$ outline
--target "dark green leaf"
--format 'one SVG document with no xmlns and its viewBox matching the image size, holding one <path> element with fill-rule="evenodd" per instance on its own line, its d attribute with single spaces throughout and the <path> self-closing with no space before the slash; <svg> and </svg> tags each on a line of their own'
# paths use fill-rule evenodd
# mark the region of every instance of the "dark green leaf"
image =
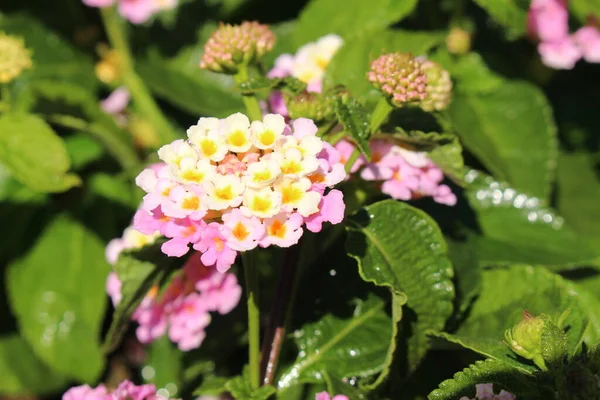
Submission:
<svg viewBox="0 0 600 400">
<path fill-rule="evenodd" d="M 105 280 L 110 268 L 104 259 L 104 245 L 95 235 L 78 222 L 67 216 L 60 214 L 44 232 L 31 251 L 24 257 L 11 265 L 8 276 L 8 285 L 11 305 L 16 316 L 22 333 L 38 357 L 55 370 L 74 378 L 91 383 L 97 379 L 102 370 L 104 362 L 98 341 L 106 303 Z"/>
<path fill-rule="evenodd" d="M 255 390 L 250 383 L 249 376 L 246 369 L 243 375 L 229 380 L 225 385 L 226 390 L 236 399 L 259 400 L 266 400 L 272 396 L 276 391 L 275 387 L 269 385 L 267 386 L 262 386 Z"/>
<path fill-rule="evenodd" d="M 355 400 L 366 399 L 366 395 L 357 388 L 345 382 L 340 379 L 331 378 L 328 374 L 325 374 L 325 380 L 327 384 L 327 391 L 333 397 L 337 395 L 344 395 L 351 399 Z"/>
<path fill-rule="evenodd" d="M 510 38 L 515 39 L 525 34 L 527 25 L 527 10 L 525 7 L 521 7 L 519 3 L 526 3 L 515 0 L 474 0 L 478 5 L 486 10 L 497 23 L 507 28 L 507 36 Z"/>
<path fill-rule="evenodd" d="M 469 242 L 462 242 L 447 238 L 448 250 L 448 255 L 452 263 L 455 274 L 455 278 L 457 294 L 459 298 L 458 309 L 460 313 L 465 313 L 473 300 L 480 293 L 482 281 L 481 273 L 481 269 L 476 253 Z"/>
<path fill-rule="evenodd" d="M 548 102 L 541 91 L 533 85 L 522 82 L 508 82 L 490 93 L 457 93 L 450 106 L 449 113 L 464 146 L 478 157 L 481 162 L 498 179 L 506 181 L 516 188 L 526 191 L 545 200 L 549 197 L 551 183 L 553 179 L 557 152 L 556 129 Z"/>
<path fill-rule="evenodd" d="M 500 361 L 491 359 L 487 359 L 484 361 L 478 361 L 462 371 L 455 374 L 453 378 L 440 383 L 439 388 L 430 393 L 428 397 L 429 400 L 455 400 L 463 396 L 471 398 L 475 395 L 475 385 L 483 383 L 494 383 L 496 394 L 502 388 L 506 389 L 520 398 L 539 398 L 539 389 L 534 380 L 529 378 L 510 366 Z"/>
<path fill-rule="evenodd" d="M 473 52 L 457 58 L 448 53 L 446 50 L 440 50 L 432 55 L 431 59 L 441 64 L 451 74 L 452 78 L 456 83 L 455 92 L 487 93 L 494 91 L 504 83 L 504 79 L 490 70 L 480 55 Z"/>
<path fill-rule="evenodd" d="M 338 119 L 345 129 L 354 140 L 361 152 L 370 160 L 370 149 L 368 140 L 371 134 L 369 123 L 369 117 L 367 112 L 365 109 L 356 99 L 352 98 L 345 100 L 336 97 L 335 107 L 335 111 Z"/>
<path fill-rule="evenodd" d="M 169 389 L 176 388 L 173 393 L 169 392 L 170 397 L 178 397 L 177 388 L 181 388 L 182 370 L 182 358 L 183 354 L 166 335 L 152 342 L 148 350 L 148 360 L 143 369 L 149 368 L 152 372 L 151 377 L 148 377 L 147 382 L 155 384 L 156 387 Z"/>
<path fill-rule="evenodd" d="M 24 339 L 15 333 L 14 335 L 0 337 L 0 377 L 0 394 L 7 395 L 41 394 L 53 392 L 58 390 L 66 384 L 67 380 L 61 375 L 54 372 L 40 361 L 35 355 Z"/>
<path fill-rule="evenodd" d="M 329 314 L 318 321 L 304 326 L 294 333 L 294 339 L 300 352 L 296 360 L 281 376 L 277 385 L 283 398 L 283 393 L 289 388 L 299 383 L 323 381 L 325 372 L 336 377 L 362 377 L 374 375 L 385 367 L 387 353 L 392 335 L 392 324 L 384 309 L 385 303 L 374 295 L 367 300 L 358 302 L 351 318 L 340 318 Z"/>
<path fill-rule="evenodd" d="M 295 35 L 296 42 L 298 46 L 317 39 L 322 36 L 333 33 L 340 35 L 345 39 L 353 38 L 364 33 L 376 31 L 389 26 L 410 14 L 417 4 L 417 0 L 375 0 L 368 2 L 361 0 L 348 0 L 342 5 L 336 0 L 312 0 L 303 10 L 297 23 Z"/>
<path fill-rule="evenodd" d="M 84 133 L 76 133 L 65 138 L 64 142 L 71 161 L 72 168 L 76 171 L 85 167 L 90 163 L 98 160 L 103 154 L 103 147 L 100 145 L 88 135 Z"/>
<path fill-rule="evenodd" d="M 451 142 L 437 147 L 433 148 L 428 154 L 431 159 L 444 173 L 448 177 L 459 184 L 463 184 L 464 170 L 465 170 L 464 161 L 462 154 L 462 146 L 456 136 Z"/>
<path fill-rule="evenodd" d="M 596 261 L 599 256 L 598 251 L 588 245 L 565 224 L 563 218 L 556 214 L 554 210 L 544 206 L 544 201 L 516 190 L 505 184 L 472 170 L 464 177 L 469 184 L 467 191 L 467 197 L 476 214 L 483 236 L 476 236 L 472 238 L 482 264 L 508 264 L 521 262 L 533 264 L 539 264 L 555 269 L 562 269 L 588 265 Z"/>
<path fill-rule="evenodd" d="M 199 396 L 203 395 L 212 396 L 217 396 L 221 394 L 227 390 L 226 385 L 229 380 L 229 378 L 212 375 L 207 375 L 204 379 L 201 385 L 195 390 L 193 394 Z"/>
<path fill-rule="evenodd" d="M 132 314 L 150 289 L 164 280 L 176 265 L 184 261 L 180 259 L 168 257 L 160 250 L 161 243 L 159 242 L 135 251 L 121 253 L 115 266 L 115 270 L 122 284 L 121 290 L 122 298 L 115 310 L 110 328 L 105 338 L 104 349 L 107 353 L 114 350 L 119 343 L 130 321 Z"/>
<path fill-rule="evenodd" d="M 370 63 L 381 54 L 398 51 L 405 52 L 410 52 L 416 55 L 423 55 L 435 46 L 443 42 L 445 34 L 436 32 L 416 32 L 397 30 L 383 30 L 371 35 L 364 35 L 347 42 L 338 51 L 327 68 L 324 83 L 324 87 L 332 87 L 340 84 L 346 86 L 354 96 L 361 98 L 367 95 L 378 97 L 379 93 L 369 82 L 366 75 L 370 68 Z M 367 7 L 374 7 L 369 2 L 363 2 Z"/>
<path fill-rule="evenodd" d="M 68 173 L 70 162 L 65 146 L 61 138 L 42 120 L 32 115 L 20 114 L 5 114 L 0 117 L 0 162 L 10 169 L 14 177 L 34 190 L 45 192 L 60 192 L 65 191 L 74 186 L 80 184 L 80 179 L 76 175 Z"/>
<path fill-rule="evenodd" d="M 435 333 L 440 337 L 484 355 L 501 361 L 526 373 L 534 373 L 537 369 L 532 363 L 517 357 L 504 343 L 504 332 L 518 323 L 522 318 L 523 311 L 527 310 L 534 315 L 545 314 L 556 317 L 569 308 L 570 312 L 565 324 L 567 328 L 569 354 L 575 354 L 581 345 L 584 333 L 588 327 L 588 311 L 583 308 L 580 297 L 571 283 L 544 268 L 521 265 L 514 265 L 506 268 L 483 271 L 483 280 L 481 292 L 466 318 L 454 333 Z"/>
<path fill-rule="evenodd" d="M 451 264 L 446 255 L 446 244 L 436 223 L 424 212 L 401 202 L 386 200 L 364 208 L 350 219 L 349 233 L 346 245 L 347 252 L 358 261 L 360 273 L 363 279 L 381 286 L 389 287 L 394 294 L 406 294 L 408 298 L 407 306 L 416 314 L 408 344 L 408 365 L 411 370 L 416 368 L 429 346 L 427 335 L 428 330 L 441 330 L 452 311 L 452 301 L 454 297 L 454 290 L 451 280 L 453 273 Z"/>
</svg>

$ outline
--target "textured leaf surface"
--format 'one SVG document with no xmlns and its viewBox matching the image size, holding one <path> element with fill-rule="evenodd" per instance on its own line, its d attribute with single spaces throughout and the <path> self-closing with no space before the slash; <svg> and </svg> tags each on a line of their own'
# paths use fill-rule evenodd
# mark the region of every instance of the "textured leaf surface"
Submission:
<svg viewBox="0 0 600 400">
<path fill-rule="evenodd" d="M 369 70 L 371 61 L 382 54 L 395 51 L 410 52 L 416 55 L 426 54 L 429 50 L 444 40 L 444 34 L 435 32 L 423 32 L 395 30 L 383 30 L 371 35 L 365 35 L 349 41 L 337 51 L 327 68 L 324 83 L 325 87 L 331 87 L 337 84 L 341 84 L 347 87 L 353 95 L 360 98 L 366 95 L 375 96 L 380 96 L 378 91 L 368 82 L 366 75 Z M 374 6 L 368 2 L 362 2 L 370 7 Z"/>
<path fill-rule="evenodd" d="M 434 390 L 428 397 L 429 400 L 455 400 L 463 396 L 470 398 L 474 398 L 475 394 L 475 385 L 481 383 L 494 383 L 496 394 L 503 388 L 523 398 L 538 398 L 539 394 L 535 382 L 508 365 L 500 361 L 491 359 L 487 359 L 483 361 L 478 361 L 462 371 L 455 374 L 454 377 L 443 382 L 439 385 L 439 389 Z"/>
<path fill-rule="evenodd" d="M 0 394 L 6 395 L 41 394 L 56 391 L 65 385 L 67 380 L 62 376 L 54 372 L 40 361 L 35 355 L 25 340 L 16 334 L 0 337 L 0 377 Z"/>
<path fill-rule="evenodd" d="M 504 332 L 518 323 L 522 318 L 523 311 L 527 310 L 534 315 L 545 314 L 556 317 L 569 308 L 570 313 L 565 323 L 567 327 L 569 353 L 574 354 L 581 344 L 584 333 L 588 327 L 588 311 L 583 308 L 579 294 L 575 291 L 572 284 L 559 276 L 541 267 L 534 267 L 523 265 L 514 265 L 508 268 L 487 270 L 483 272 L 482 289 L 469 314 L 453 334 L 437 333 L 438 336 L 484 355 L 501 361 L 524 372 L 533 372 L 537 370 L 533 364 L 516 356 L 504 343 Z"/>
<path fill-rule="evenodd" d="M 469 184 L 467 191 L 467 197 L 477 216 L 479 224 L 484 236 L 473 238 L 481 262 L 485 264 L 508 264 L 518 262 L 541 264 L 554 269 L 561 269 L 587 265 L 598 258 L 598 251 L 586 243 L 567 226 L 562 218 L 553 210 L 544 206 L 544 201 L 516 190 L 504 183 L 499 182 L 472 169 L 464 178 Z"/>
<path fill-rule="evenodd" d="M 386 27 L 410 14 L 417 4 L 417 0 L 375 0 L 368 2 L 361 0 L 347 0 L 341 10 L 339 0 L 312 0 L 304 9 L 297 23 L 295 35 L 296 44 L 300 46 L 328 34 L 335 33 L 347 40 L 365 32 L 375 31 Z"/>
<path fill-rule="evenodd" d="M 507 82 L 490 93 L 457 93 L 452 102 L 449 111 L 452 120 L 464 146 L 478 157 L 484 166 L 498 179 L 506 181 L 516 188 L 526 191 L 543 199 L 548 199 L 556 165 L 557 150 L 556 129 L 547 100 L 539 89 L 530 84 L 521 82 Z"/>
<path fill-rule="evenodd" d="M 22 114 L 4 114 L 0 119 L 0 162 L 10 169 L 13 175 L 20 181 L 36 191 L 49 192 L 62 192 L 80 183 L 80 179 L 76 175 L 68 173 L 70 162 L 66 148 L 61 138 L 41 119 L 32 115 Z"/>
<path fill-rule="evenodd" d="M 516 38 L 525 34 L 527 23 L 527 10 L 526 6 L 521 7 L 519 3 L 527 3 L 525 2 L 519 2 L 519 0 L 474 0 L 480 7 L 484 8 L 497 23 L 507 28 L 507 33 L 510 38 Z"/>
<path fill-rule="evenodd" d="M 294 333 L 294 338 L 299 350 L 299 354 L 294 364 L 283 373 L 277 383 L 280 391 L 301 382 L 323 382 L 325 372 L 336 377 L 361 377 L 373 375 L 384 368 L 392 332 L 392 324 L 385 311 L 385 303 L 380 299 L 373 296 L 366 301 L 358 303 L 351 317 L 342 318 L 329 314 L 317 322 L 305 325 Z"/>
<path fill-rule="evenodd" d="M 360 273 L 363 279 L 376 285 L 388 287 L 394 293 L 408 296 L 407 306 L 415 312 L 416 318 L 412 326 L 412 335 L 408 341 L 408 367 L 414 370 L 429 347 L 427 330 L 441 330 L 452 311 L 452 301 L 454 297 L 454 289 L 451 279 L 453 273 L 451 264 L 446 255 L 446 244 L 436 223 L 424 212 L 401 202 L 386 200 L 364 208 L 350 219 L 349 233 L 346 245 L 347 252 L 358 261 Z"/>
<path fill-rule="evenodd" d="M 370 149 L 368 140 L 371 134 L 369 124 L 369 115 L 365 109 L 357 100 L 352 98 L 347 101 L 337 98 L 335 105 L 335 111 L 338 119 L 354 140 L 361 152 L 370 160 Z"/>
<path fill-rule="evenodd" d="M 8 283 L 11 305 L 16 316 L 22 333 L 38 357 L 52 368 L 69 376 L 87 382 L 95 382 L 102 370 L 104 361 L 100 350 L 99 341 L 100 330 L 106 304 L 105 280 L 110 268 L 104 259 L 104 245 L 95 235 L 78 222 L 69 217 L 61 215 L 46 229 L 31 251 L 23 258 L 13 263 L 9 268 Z"/>
<path fill-rule="evenodd" d="M 596 223 L 600 220 L 600 180 L 595 169 L 595 163 L 591 155 L 584 153 L 560 154 L 557 174 L 558 184 L 558 209 L 568 225 L 572 227 L 583 239 L 596 246 L 600 245 L 600 224 Z"/>
<path fill-rule="evenodd" d="M 121 253 L 114 268 L 122 284 L 121 290 L 122 298 L 115 310 L 110 328 L 106 336 L 104 346 L 107 352 L 114 350 L 119 343 L 130 321 L 132 314 L 148 292 L 153 286 L 157 285 L 171 272 L 175 265 L 183 263 L 182 259 L 166 257 L 160 249 L 161 242 L 135 251 Z"/>
</svg>

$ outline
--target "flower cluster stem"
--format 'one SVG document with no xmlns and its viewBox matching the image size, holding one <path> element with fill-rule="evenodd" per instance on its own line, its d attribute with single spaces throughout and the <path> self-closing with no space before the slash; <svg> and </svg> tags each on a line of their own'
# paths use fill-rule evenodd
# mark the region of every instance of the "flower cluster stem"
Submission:
<svg viewBox="0 0 600 400">
<path fill-rule="evenodd" d="M 259 274 L 258 267 L 255 262 L 255 254 L 251 251 L 241 252 L 245 280 L 247 301 L 248 323 L 249 345 L 249 361 L 250 381 L 252 388 L 258 388 L 260 385 L 260 327 L 260 316 L 258 303 L 259 287 Z"/>
<path fill-rule="evenodd" d="M 101 8 L 102 19 L 110 42 L 119 57 L 119 64 L 123 81 L 130 92 L 132 98 L 141 112 L 156 128 L 162 143 L 169 143 L 179 138 L 173 127 L 161 111 L 147 87 L 135 71 L 133 58 L 130 51 L 123 29 L 122 22 L 112 7 Z"/>
<path fill-rule="evenodd" d="M 383 123 L 388 117 L 390 113 L 393 109 L 392 105 L 383 97 L 379 99 L 379 100 L 371 116 L 370 123 L 370 129 L 373 134 Z"/>
<path fill-rule="evenodd" d="M 254 94 L 244 93 L 242 97 L 249 117 L 251 121 L 258 120 L 262 120 L 262 112 L 258 100 Z M 248 81 L 249 77 L 248 66 L 244 65 L 239 67 L 238 73 L 234 76 L 236 84 L 240 84 Z"/>
<path fill-rule="evenodd" d="M 346 162 L 345 167 L 346 173 L 350 173 L 351 168 L 359 157 L 360 155 L 360 151 L 357 145 Z"/>
</svg>

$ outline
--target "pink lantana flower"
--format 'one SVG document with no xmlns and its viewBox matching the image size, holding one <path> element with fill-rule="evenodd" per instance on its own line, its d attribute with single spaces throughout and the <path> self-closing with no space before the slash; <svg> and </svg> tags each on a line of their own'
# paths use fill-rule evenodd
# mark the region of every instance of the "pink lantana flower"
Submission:
<svg viewBox="0 0 600 400">
<path fill-rule="evenodd" d="M 307 230 L 316 233 L 322 231 L 322 224 L 325 222 L 329 222 L 333 224 L 338 224 L 344 219 L 345 205 L 343 199 L 343 194 L 338 190 L 332 190 L 326 195 L 322 197 L 318 212 L 308 217 L 305 221 Z"/>
<path fill-rule="evenodd" d="M 82 0 L 85 5 L 92 7 L 96 7 L 100 8 L 109 7 L 117 3 L 119 14 L 133 24 L 141 24 L 146 22 L 155 14 L 161 11 L 174 8 L 177 4 L 177 0 Z"/>
<path fill-rule="evenodd" d="M 66 392 L 62 395 L 62 400 L 106 400 L 108 395 L 108 391 L 104 385 L 100 385 L 95 388 L 91 388 L 88 384 L 71 388 Z"/>
<path fill-rule="evenodd" d="M 574 33 L 573 38 L 575 42 L 581 50 L 583 57 L 587 62 L 594 63 L 600 63 L 600 31 L 598 28 L 590 26 L 581 27 L 577 32 Z"/>
<path fill-rule="evenodd" d="M 266 230 L 266 234 L 260 244 L 263 247 L 267 247 L 271 245 L 276 245 L 280 247 L 289 247 L 298 243 L 299 240 L 303 233 L 303 231 L 301 227 L 304 221 L 302 216 L 299 214 L 293 214 L 281 213 L 273 217 L 266 219 L 264 222 Z"/>
<path fill-rule="evenodd" d="M 568 12 L 565 0 L 533 0 L 529 9 L 528 16 L 528 30 L 531 35 L 543 42 L 550 42 L 563 39 L 569 35 L 568 16 Z"/>
<path fill-rule="evenodd" d="M 336 395 L 332 397 L 329 393 L 325 392 L 316 393 L 315 400 L 349 400 L 348 396 L 342 395 Z"/>
<path fill-rule="evenodd" d="M 237 255 L 236 251 L 229 247 L 226 239 L 221 232 L 220 224 L 216 223 L 210 223 L 202 230 L 201 239 L 194 244 L 194 248 L 202 253 L 201 260 L 206 265 L 215 265 L 218 272 L 226 272 L 234 262 Z"/>
<path fill-rule="evenodd" d="M 570 69 L 574 68 L 575 64 L 581 59 L 582 55 L 581 49 L 576 44 L 572 37 L 567 36 L 561 39 L 549 42 L 541 42 L 538 46 L 538 50 L 542 58 L 542 62 L 547 66 L 556 69 Z"/>
<path fill-rule="evenodd" d="M 221 228 L 221 232 L 227 243 L 230 248 L 237 251 L 247 251 L 256 247 L 266 232 L 261 220 L 253 216 L 247 217 L 238 209 L 233 209 L 222 215 L 223 224 Z"/>
</svg>

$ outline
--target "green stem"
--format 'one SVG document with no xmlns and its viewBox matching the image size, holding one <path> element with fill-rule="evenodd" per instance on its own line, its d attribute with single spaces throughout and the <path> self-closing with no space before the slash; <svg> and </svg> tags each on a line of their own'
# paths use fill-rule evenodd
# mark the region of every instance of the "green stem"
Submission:
<svg viewBox="0 0 600 400">
<path fill-rule="evenodd" d="M 49 122 L 67 128 L 87 132 L 99 141 L 126 171 L 134 170 L 139 163 L 139 158 L 133 149 L 126 143 L 120 139 L 111 131 L 106 129 L 98 124 L 88 122 L 79 118 L 68 115 L 56 114 L 45 117 Z"/>
<path fill-rule="evenodd" d="M 259 272 L 254 258 L 255 256 L 251 251 L 241 252 L 246 288 L 248 319 L 249 349 L 249 359 L 250 381 L 252 387 L 256 389 L 260 386 L 260 318 L 258 303 L 259 287 Z"/>
<path fill-rule="evenodd" d="M 323 139 L 333 146 L 343 139 L 347 134 L 347 132 L 343 130 L 326 136 Z"/>
<path fill-rule="evenodd" d="M 371 132 L 375 132 L 388 117 L 393 108 L 386 99 L 382 97 L 378 102 L 375 109 L 371 115 L 370 124 L 370 128 Z"/>
<path fill-rule="evenodd" d="M 346 173 L 348 173 L 349 174 L 352 167 L 360 155 L 360 151 L 356 145 L 350 157 L 349 158 L 346 162 L 345 167 Z"/>
<path fill-rule="evenodd" d="M 258 100 L 254 94 L 242 94 L 243 101 L 247 110 L 249 119 L 252 121 L 257 120 L 262 120 L 262 112 Z M 248 66 L 244 65 L 240 65 L 238 73 L 234 77 L 236 84 L 240 84 L 248 81 L 249 77 Z"/>
<path fill-rule="evenodd" d="M 158 106 L 147 87 L 135 71 L 133 58 L 122 28 L 122 22 L 112 7 L 101 8 L 101 13 L 103 21 L 110 43 L 119 56 L 119 64 L 121 71 L 123 81 L 130 92 L 132 98 L 141 112 L 156 128 L 160 138 L 163 143 L 172 142 L 180 137 L 175 131 Z"/>
</svg>

